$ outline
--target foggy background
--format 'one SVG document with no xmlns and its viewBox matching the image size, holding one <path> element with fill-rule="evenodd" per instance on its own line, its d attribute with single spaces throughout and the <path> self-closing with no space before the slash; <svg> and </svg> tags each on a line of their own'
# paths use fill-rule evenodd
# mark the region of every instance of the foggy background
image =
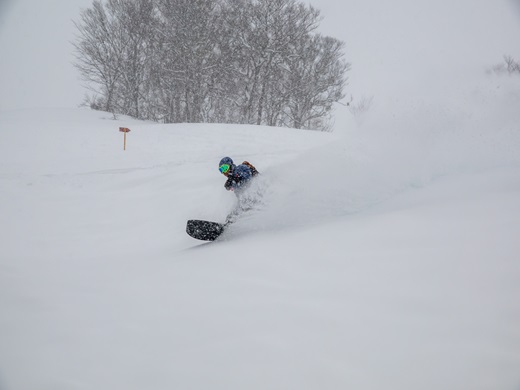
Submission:
<svg viewBox="0 0 520 390">
<path fill-rule="evenodd" d="M 456 90 L 484 72 L 486 68 L 503 61 L 503 55 L 509 55 L 516 59 L 520 58 L 520 6 L 517 0 L 468 0 L 434 2 L 425 0 L 398 0 L 390 2 L 379 0 L 315 0 L 308 3 L 319 9 L 323 18 L 318 31 L 346 42 L 345 59 L 352 64 L 352 70 L 347 73 L 349 81 L 345 91 L 347 100 L 373 97 L 375 102 L 381 104 L 390 101 L 405 104 L 405 99 L 449 93 L 450 89 Z M 0 111 L 27 108 L 76 107 L 81 104 L 86 91 L 73 64 L 73 50 L 71 42 L 75 40 L 75 28 L 73 22 L 79 20 L 80 10 L 91 6 L 92 0 L 15 0 L 1 0 L 0 8 Z M 349 111 L 338 104 L 336 112 L 336 122 L 339 126 Z M 454 78 L 462 84 L 454 86 Z"/>
</svg>

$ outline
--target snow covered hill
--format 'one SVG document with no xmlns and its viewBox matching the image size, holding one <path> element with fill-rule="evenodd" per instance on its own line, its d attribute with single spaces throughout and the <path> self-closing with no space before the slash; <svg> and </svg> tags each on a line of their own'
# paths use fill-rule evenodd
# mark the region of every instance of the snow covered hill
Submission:
<svg viewBox="0 0 520 390">
<path fill-rule="evenodd" d="M 157 125 L 85 110 L 38 110 L 0 112 L 0 386 L 1 390 L 78 389 L 397 389 L 516 390 L 520 389 L 520 136 L 517 88 L 510 80 L 484 79 L 473 89 L 445 101 L 416 101 L 394 107 L 376 105 L 359 126 L 353 121 L 331 133 L 233 125 Z M 234 204 L 234 195 L 225 191 L 217 163 L 225 155 L 252 162 L 262 172 L 265 208 L 237 222 L 221 240 L 207 244 L 189 238 L 184 231 L 187 218 L 223 220 Z M 130 127 L 125 152 L 119 126 Z"/>
</svg>

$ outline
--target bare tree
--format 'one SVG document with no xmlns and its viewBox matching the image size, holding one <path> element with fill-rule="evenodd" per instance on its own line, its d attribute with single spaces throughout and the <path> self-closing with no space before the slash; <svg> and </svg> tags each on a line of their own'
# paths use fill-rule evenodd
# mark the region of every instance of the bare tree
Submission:
<svg viewBox="0 0 520 390">
<path fill-rule="evenodd" d="M 121 65 L 123 57 L 124 37 L 118 34 L 117 20 L 111 15 L 107 14 L 104 6 L 100 1 L 94 0 L 91 8 L 81 12 L 81 23 L 75 24 L 79 34 L 78 40 L 74 45 L 76 49 L 76 60 L 75 65 L 92 91 L 103 96 L 103 110 L 111 112 L 115 111 L 114 100 L 118 80 L 122 77 L 122 70 Z"/>
<path fill-rule="evenodd" d="M 261 124 L 325 130 L 334 103 L 342 98 L 349 64 L 344 61 L 343 44 L 335 39 L 314 34 L 319 22 L 319 11 L 296 0 L 106 0 L 105 4 L 95 0 L 91 8 L 82 12 L 81 21 L 75 25 L 80 33 L 75 44 L 77 56 L 76 66 L 93 91 L 100 96 L 95 105 L 110 111 L 165 122 L 217 122 Z"/>
<path fill-rule="evenodd" d="M 117 20 L 117 26 L 120 36 L 124 37 L 124 43 L 120 65 L 122 76 L 118 80 L 118 91 L 119 107 L 124 113 L 140 119 L 147 119 L 148 115 L 145 108 L 148 97 L 147 90 L 148 86 L 147 79 L 153 65 L 153 52 L 155 19 L 154 18 L 154 8 L 152 0 L 108 0 L 107 9 Z"/>
<path fill-rule="evenodd" d="M 491 67 L 488 71 L 493 73 L 500 74 L 508 73 L 510 75 L 517 73 L 520 73 L 520 62 L 516 61 L 512 56 L 506 55 L 504 57 L 504 62 L 498 64 Z"/>
<path fill-rule="evenodd" d="M 510 56 L 504 56 L 504 61 L 505 61 L 508 73 L 520 73 L 520 63 L 514 60 L 514 58 Z"/>
<path fill-rule="evenodd" d="M 374 97 L 372 96 L 369 97 L 363 96 L 355 101 L 351 95 L 351 100 L 347 104 L 350 112 L 358 121 L 362 121 L 365 113 L 369 111 L 372 106 L 374 101 Z"/>
<path fill-rule="evenodd" d="M 161 20 L 162 47 L 163 53 L 161 57 L 162 75 L 167 92 L 166 97 L 172 112 L 168 115 L 174 121 L 193 122 L 208 121 L 208 101 L 219 63 L 217 22 L 218 18 L 217 0 L 159 0 L 158 4 Z"/>
<path fill-rule="evenodd" d="M 300 51 L 301 55 L 288 63 L 288 71 L 287 90 L 289 91 L 288 116 L 292 122 L 292 127 L 299 128 L 314 128 L 318 125 L 323 123 L 323 119 L 327 117 L 332 109 L 333 103 L 344 98 L 343 91 L 346 81 L 344 75 L 351 65 L 342 60 L 343 43 L 333 38 L 316 35 L 301 42 Z"/>
<path fill-rule="evenodd" d="M 309 34 L 318 26 L 319 12 L 313 8 L 298 3 L 294 0 L 258 0 L 254 1 L 240 0 L 229 0 L 227 3 L 229 18 L 226 18 L 235 32 L 232 40 L 238 60 L 236 72 L 239 77 L 239 87 L 236 103 L 240 110 L 242 119 L 245 123 L 268 124 L 273 124 L 274 120 L 281 113 L 283 99 L 278 87 L 283 83 L 283 69 L 286 59 L 294 56 L 295 41 L 301 39 Z M 273 112 L 277 107 L 279 112 Z M 278 99 L 276 103 L 271 99 Z"/>
</svg>

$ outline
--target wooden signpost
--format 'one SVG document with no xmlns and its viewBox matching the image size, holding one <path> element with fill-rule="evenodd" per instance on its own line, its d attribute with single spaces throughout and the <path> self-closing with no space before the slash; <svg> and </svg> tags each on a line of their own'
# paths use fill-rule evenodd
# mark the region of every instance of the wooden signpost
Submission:
<svg viewBox="0 0 520 390">
<path fill-rule="evenodd" d="M 126 136 L 129 131 L 130 133 L 130 129 L 128 128 L 123 127 L 119 127 L 119 131 L 124 133 L 124 149 L 126 152 Z"/>
</svg>

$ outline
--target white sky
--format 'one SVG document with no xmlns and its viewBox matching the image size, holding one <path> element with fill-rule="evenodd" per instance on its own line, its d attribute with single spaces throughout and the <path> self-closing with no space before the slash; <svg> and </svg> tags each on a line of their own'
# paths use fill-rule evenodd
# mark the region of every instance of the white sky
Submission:
<svg viewBox="0 0 520 390">
<path fill-rule="evenodd" d="M 455 77 L 445 77 L 449 73 L 481 72 L 487 67 L 501 61 L 504 53 L 520 59 L 520 7 L 515 9 L 512 4 L 519 4 L 519 0 L 393 0 L 313 0 L 312 4 L 322 11 L 321 31 L 345 41 L 347 45 L 347 59 L 354 66 L 349 75 L 350 85 L 347 94 L 380 96 L 423 87 L 423 93 L 431 93 L 432 87 L 445 88 L 441 80 L 449 80 L 450 85 Z M 80 9 L 91 6 L 91 0 L 0 0 L 0 60 L 0 110 L 39 107 L 78 107 L 87 91 L 81 85 L 78 73 L 72 65 L 72 45 L 75 29 L 71 20 L 78 20 Z"/>
<path fill-rule="evenodd" d="M 85 8 L 91 6 L 92 0 L 13 0 L 9 6 L 0 9 L 3 14 L 0 29 L 0 110 L 40 107 L 77 107 L 82 101 L 84 93 L 78 73 L 72 65 L 72 44 L 75 31 L 72 20 L 77 20 L 81 8 Z"/>
</svg>

